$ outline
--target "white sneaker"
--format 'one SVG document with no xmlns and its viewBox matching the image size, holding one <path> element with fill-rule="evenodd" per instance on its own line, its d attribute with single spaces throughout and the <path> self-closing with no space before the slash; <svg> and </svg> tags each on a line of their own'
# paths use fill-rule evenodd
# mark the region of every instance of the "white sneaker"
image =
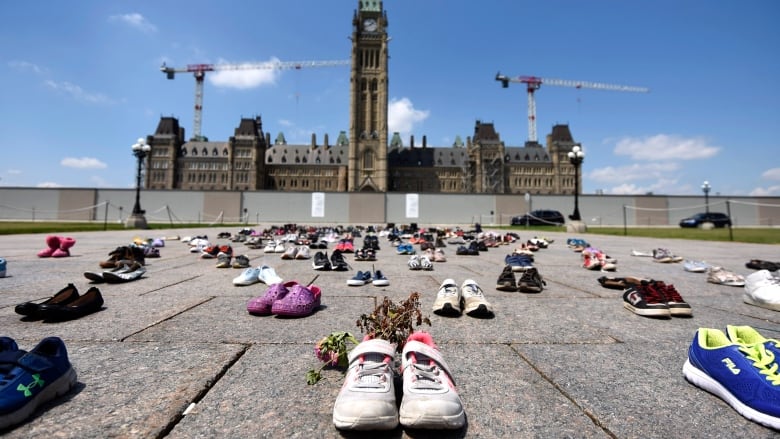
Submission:
<svg viewBox="0 0 780 439">
<path fill-rule="evenodd" d="M 295 256 L 295 259 L 299 260 L 310 259 L 311 257 L 310 250 L 308 246 L 303 245 L 303 246 L 298 247 L 297 252 Z"/>
<path fill-rule="evenodd" d="M 244 286 L 251 285 L 255 283 L 260 282 L 259 276 L 260 272 L 260 268 L 250 267 L 243 271 L 241 275 L 238 276 L 233 279 L 233 284 L 237 286 Z"/>
<path fill-rule="evenodd" d="M 335 402 L 333 412 L 333 422 L 337 429 L 360 430 L 392 430 L 398 425 L 398 415 L 396 404 L 392 366 L 395 349 L 388 341 L 381 339 L 372 339 L 362 342 L 349 353 L 349 367 L 342 387 Z"/>
<path fill-rule="evenodd" d="M 424 255 L 419 258 L 419 263 L 422 270 L 431 271 L 433 270 L 433 265 L 430 258 L 426 255 Z"/>
<path fill-rule="evenodd" d="M 273 268 L 267 265 L 262 265 L 259 269 L 258 277 L 260 281 L 268 285 L 271 285 L 283 282 L 282 278 L 278 276 Z"/>
<path fill-rule="evenodd" d="M 290 259 L 295 259 L 297 255 L 298 249 L 298 248 L 294 246 L 290 246 L 285 250 L 281 256 L 281 259 L 289 260 Z"/>
<path fill-rule="evenodd" d="M 434 303 L 432 309 L 435 314 L 446 316 L 459 316 L 461 313 L 460 300 L 461 302 L 460 291 L 457 285 L 453 279 L 445 279 L 441 285 Z"/>
<path fill-rule="evenodd" d="M 461 286 L 461 296 L 464 304 L 463 311 L 468 315 L 474 317 L 488 317 L 493 315 L 492 307 L 489 302 L 487 302 L 481 289 L 475 281 L 471 279 L 466 279 Z"/>
<path fill-rule="evenodd" d="M 265 246 L 263 251 L 265 252 L 263 253 L 274 253 L 276 245 L 277 244 L 273 241 L 269 241 Z"/>
<path fill-rule="evenodd" d="M 745 293 L 743 296 L 743 302 L 753 305 L 777 311 L 780 311 L 780 277 L 775 277 L 767 270 L 760 270 L 749 275 L 745 280 Z"/>
<path fill-rule="evenodd" d="M 430 334 L 419 332 L 411 335 L 404 348 L 402 356 L 403 397 L 399 413 L 401 424 L 406 427 L 424 429 L 459 429 L 465 424 L 465 413 L 459 396 L 455 388 L 455 384 L 448 366 L 434 344 Z"/>
</svg>

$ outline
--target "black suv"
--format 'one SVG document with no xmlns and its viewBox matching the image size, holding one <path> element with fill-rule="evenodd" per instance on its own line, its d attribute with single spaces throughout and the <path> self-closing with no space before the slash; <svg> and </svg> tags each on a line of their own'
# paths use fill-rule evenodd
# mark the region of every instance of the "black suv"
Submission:
<svg viewBox="0 0 780 439">
<path fill-rule="evenodd" d="M 565 220 L 563 216 L 559 211 L 553 210 L 535 210 L 525 215 L 513 217 L 511 221 L 511 225 L 561 225 L 565 223 Z"/>
<path fill-rule="evenodd" d="M 682 219 L 679 223 L 680 227 L 698 227 L 703 223 L 710 222 L 716 227 L 731 227 L 732 224 L 729 216 L 723 213 L 713 212 L 707 213 L 697 213 L 691 217 Z"/>
</svg>

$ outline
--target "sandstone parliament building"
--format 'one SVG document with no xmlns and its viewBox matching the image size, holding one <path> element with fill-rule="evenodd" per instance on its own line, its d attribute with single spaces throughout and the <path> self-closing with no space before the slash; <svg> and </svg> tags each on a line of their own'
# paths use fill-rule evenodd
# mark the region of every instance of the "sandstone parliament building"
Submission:
<svg viewBox="0 0 780 439">
<path fill-rule="evenodd" d="M 150 148 L 144 185 L 148 189 L 160 189 L 253 191 L 257 190 L 347 192 L 477 193 L 510 194 L 574 194 L 575 172 L 566 155 L 576 144 L 567 125 L 555 125 L 543 144 L 528 142 L 523 146 L 506 146 L 492 123 L 476 121 L 472 135 L 463 140 L 458 136 L 452 146 L 431 148 L 424 135 L 418 144 L 412 136 L 406 144 L 397 133 L 388 136 L 388 19 L 381 0 L 360 0 L 352 18 L 349 131 L 342 131 L 333 139 L 326 134 L 319 140 L 313 133 L 309 144 L 288 144 L 282 132 L 274 137 L 263 131 L 262 118 L 242 118 L 228 141 L 186 140 L 184 130 L 175 117 L 162 117 L 154 134 L 146 138 Z"/>
</svg>

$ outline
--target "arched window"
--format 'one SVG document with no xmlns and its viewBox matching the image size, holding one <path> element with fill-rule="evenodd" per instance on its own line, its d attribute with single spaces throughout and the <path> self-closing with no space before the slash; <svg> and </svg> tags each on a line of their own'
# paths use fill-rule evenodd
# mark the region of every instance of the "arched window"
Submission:
<svg viewBox="0 0 780 439">
<path fill-rule="evenodd" d="M 207 156 L 208 154 L 208 152 L 206 148 L 204 147 L 203 146 L 202 153 L 203 156 Z"/>
<path fill-rule="evenodd" d="M 228 150 L 227 148 L 223 148 L 223 156 L 228 156 Z"/>
<path fill-rule="evenodd" d="M 218 152 L 217 148 L 215 148 L 217 147 L 213 148 L 212 152 L 212 156 L 216 156 L 215 157 L 219 155 Z"/>
<path fill-rule="evenodd" d="M 197 156 L 198 154 L 198 152 L 196 148 L 194 147 L 193 146 L 192 153 L 193 156 Z"/>
<path fill-rule="evenodd" d="M 186 156 L 187 155 L 187 151 L 186 148 L 181 148 L 181 150 L 182 156 Z"/>
</svg>

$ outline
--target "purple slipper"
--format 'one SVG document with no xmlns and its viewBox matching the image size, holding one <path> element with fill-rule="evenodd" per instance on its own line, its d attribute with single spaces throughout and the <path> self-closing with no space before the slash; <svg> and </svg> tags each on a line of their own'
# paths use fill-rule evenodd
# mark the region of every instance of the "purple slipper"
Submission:
<svg viewBox="0 0 780 439">
<path fill-rule="evenodd" d="M 271 312 L 279 316 L 298 317 L 305 317 L 311 314 L 320 306 L 321 300 L 321 291 L 319 287 L 315 285 L 304 286 L 296 283 L 291 289 L 289 293 L 280 300 L 273 302 Z"/>
<path fill-rule="evenodd" d="M 295 281 L 291 281 L 284 283 L 279 283 L 273 284 L 268 288 L 263 296 L 259 296 L 250 300 L 247 304 L 247 309 L 250 314 L 262 316 L 272 314 L 272 306 L 276 301 L 281 299 L 288 295 L 290 287 L 291 288 L 298 283 Z"/>
</svg>

